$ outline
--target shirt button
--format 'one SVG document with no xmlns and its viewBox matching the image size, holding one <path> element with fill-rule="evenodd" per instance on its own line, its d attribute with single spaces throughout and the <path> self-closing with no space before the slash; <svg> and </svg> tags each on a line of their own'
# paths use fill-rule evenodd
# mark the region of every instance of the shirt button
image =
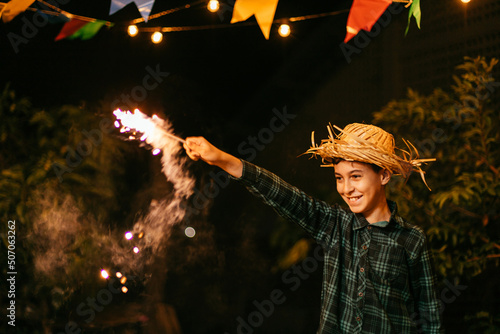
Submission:
<svg viewBox="0 0 500 334">
<path fill-rule="evenodd" d="M 358 317 L 356 317 L 356 321 L 359 321 L 357 322 L 361 321 L 361 319 L 358 315 Z"/>
<path fill-rule="evenodd" d="M 360 272 L 364 272 L 364 268 L 362 266 L 360 269 Z"/>
<path fill-rule="evenodd" d="M 371 226 L 367 226 L 367 229 L 370 230 L 371 230 L 372 227 Z"/>
<path fill-rule="evenodd" d="M 363 297 L 363 293 L 361 291 L 359 294 L 360 297 Z"/>
<path fill-rule="evenodd" d="M 368 248 L 366 247 L 368 246 L 364 245 L 362 246 L 363 250 L 366 250 Z"/>
</svg>

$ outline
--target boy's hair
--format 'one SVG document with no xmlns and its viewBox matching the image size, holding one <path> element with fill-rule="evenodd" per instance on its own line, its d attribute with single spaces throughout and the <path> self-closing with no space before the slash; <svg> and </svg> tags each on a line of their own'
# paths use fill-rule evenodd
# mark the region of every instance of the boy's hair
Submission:
<svg viewBox="0 0 500 334">
<path fill-rule="evenodd" d="M 374 171 L 376 173 L 380 172 L 383 168 L 377 165 L 369 163 L 357 161 L 355 162 L 361 163 L 367 165 L 369 165 Z M 331 158 L 333 166 L 334 165 L 338 165 L 337 164 L 342 161 L 346 161 L 345 159 L 339 158 L 333 158 L 332 160 Z"/>
</svg>

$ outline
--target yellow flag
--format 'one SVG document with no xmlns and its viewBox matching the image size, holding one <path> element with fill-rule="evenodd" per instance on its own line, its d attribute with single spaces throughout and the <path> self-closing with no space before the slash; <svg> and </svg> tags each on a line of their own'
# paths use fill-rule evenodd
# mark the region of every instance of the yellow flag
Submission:
<svg viewBox="0 0 500 334">
<path fill-rule="evenodd" d="M 0 16 L 1 16 L 4 23 L 10 22 L 13 19 L 18 15 L 26 10 L 35 0 L 11 0 L 11 1 L 4 5 L 0 12 Z"/>
<path fill-rule="evenodd" d="M 266 39 L 269 39 L 270 32 L 276 9 L 279 0 L 236 0 L 233 11 L 231 22 L 232 23 L 243 21 L 254 15 L 260 28 Z"/>
</svg>

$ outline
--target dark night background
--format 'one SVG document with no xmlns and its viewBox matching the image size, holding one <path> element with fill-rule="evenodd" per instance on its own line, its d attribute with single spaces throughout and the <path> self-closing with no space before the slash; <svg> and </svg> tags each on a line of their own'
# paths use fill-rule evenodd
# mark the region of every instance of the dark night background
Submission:
<svg viewBox="0 0 500 334">
<path fill-rule="evenodd" d="M 408 36 L 404 36 L 408 14 L 401 4 L 392 4 L 390 9 L 401 14 L 385 15 L 379 23 L 380 32 L 364 40 L 354 39 L 347 45 L 357 50 L 347 57 L 342 45 L 348 13 L 291 24 L 291 37 L 281 38 L 274 25 L 269 40 L 265 39 L 257 25 L 197 31 L 166 33 L 162 44 L 154 45 L 145 32 L 131 39 L 126 33 L 124 25 L 104 28 L 91 40 L 54 40 L 62 24 L 45 25 L 16 52 L 6 37 L 10 31 L 20 35 L 23 24 L 20 16 L 10 23 L 0 25 L 0 85 L 9 83 L 19 96 L 28 96 L 36 108 L 48 108 L 65 104 L 81 105 L 94 113 L 96 118 L 110 116 L 112 102 L 141 84 L 149 66 L 170 74 L 137 105 L 144 113 L 157 113 L 171 120 L 178 136 L 202 135 L 229 153 L 248 159 L 250 155 L 239 146 L 268 126 L 275 109 L 294 115 L 289 124 L 251 158 L 252 162 L 271 170 L 305 191 L 327 200 L 336 200 L 331 170 L 318 168 L 318 162 L 299 155 L 309 148 L 311 131 L 316 131 L 316 140 L 326 137 L 326 125 L 330 122 L 341 127 L 351 122 L 371 122 L 371 114 L 392 100 L 402 98 L 410 87 L 427 94 L 436 87 L 449 85 L 454 69 L 466 55 L 499 56 L 500 12 L 496 0 L 471 2 L 467 10 L 459 0 L 441 1 L 421 1 L 422 19 L 420 31 L 412 18 Z M 166 265 L 177 269 L 169 271 L 164 288 L 164 302 L 175 307 L 183 333 L 236 333 L 238 316 L 245 317 L 254 309 L 253 301 L 268 299 L 273 288 L 284 290 L 286 299 L 255 333 L 313 333 L 318 325 L 320 303 L 321 269 L 315 270 L 295 292 L 282 282 L 280 271 L 274 271 L 279 249 L 268 240 L 279 235 L 276 226 L 283 224 L 271 210 L 252 197 L 239 185 L 231 183 L 215 199 L 207 215 L 207 223 L 196 227 L 202 237 L 205 228 L 212 241 L 198 250 L 179 241 Z M 151 198 L 163 189 L 159 167 L 139 153 L 125 165 L 132 189 Z M 150 26 L 178 26 L 230 23 L 231 11 L 217 15 L 197 6 L 149 22 Z M 353 1 L 315 1 L 279 0 L 275 18 L 299 16 L 348 9 Z M 139 15 L 133 4 L 109 17 L 109 1 L 72 1 L 61 8 L 71 13 L 122 23 Z M 152 13 L 182 5 L 183 1 L 156 0 Z M 207 166 L 191 165 L 194 175 L 216 171 Z M 200 256 L 201 260 L 183 263 L 187 249 L 192 251 L 191 257 Z M 207 292 L 206 286 L 215 286 L 223 290 Z M 134 216 L 132 204 L 129 212 L 123 213 L 124 217 Z"/>
</svg>

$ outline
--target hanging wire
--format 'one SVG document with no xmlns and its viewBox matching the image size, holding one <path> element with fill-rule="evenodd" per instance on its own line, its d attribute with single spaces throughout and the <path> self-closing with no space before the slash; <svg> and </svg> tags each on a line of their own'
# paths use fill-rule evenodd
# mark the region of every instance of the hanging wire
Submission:
<svg viewBox="0 0 500 334">
<path fill-rule="evenodd" d="M 148 17 L 148 21 L 160 17 L 185 9 L 187 9 L 200 4 L 206 2 L 206 0 L 201 0 L 199 1 L 198 1 L 175 8 L 167 10 L 151 15 Z M 145 19 L 141 17 L 131 21 L 131 24 L 135 24 L 143 22 L 145 22 Z"/>
<path fill-rule="evenodd" d="M 157 31 L 166 32 L 195 31 L 201 30 L 220 29 L 228 28 L 238 26 L 248 26 L 257 25 L 257 22 L 253 21 L 247 21 L 238 23 L 228 24 L 207 25 L 191 26 L 165 27 L 145 27 L 139 28 L 139 32 L 153 32 Z M 93 22 L 100 21 L 107 26 L 114 26 L 113 22 L 77 15 L 64 11 L 50 4 L 43 0 L 36 0 L 40 3 L 53 10 L 42 10 L 28 6 L 27 10 L 35 12 L 39 11 L 45 14 L 55 16 L 63 15 L 71 19 L 76 19 L 87 22 Z M 336 11 L 288 18 L 283 18 L 274 20 L 273 23 L 297 22 L 306 20 L 338 15 L 350 11 L 350 9 Z M 200 0 L 192 3 L 157 13 L 149 16 L 148 20 L 155 19 L 164 16 L 186 9 L 193 7 L 206 2 L 206 0 Z M 412 4 L 413 0 L 393 0 L 393 2 L 402 3 L 406 3 L 406 7 Z M 130 21 L 133 24 L 145 22 L 145 19 L 141 17 Z M 6 3 L 0 3 L 0 8 L 6 5 Z"/>
</svg>

